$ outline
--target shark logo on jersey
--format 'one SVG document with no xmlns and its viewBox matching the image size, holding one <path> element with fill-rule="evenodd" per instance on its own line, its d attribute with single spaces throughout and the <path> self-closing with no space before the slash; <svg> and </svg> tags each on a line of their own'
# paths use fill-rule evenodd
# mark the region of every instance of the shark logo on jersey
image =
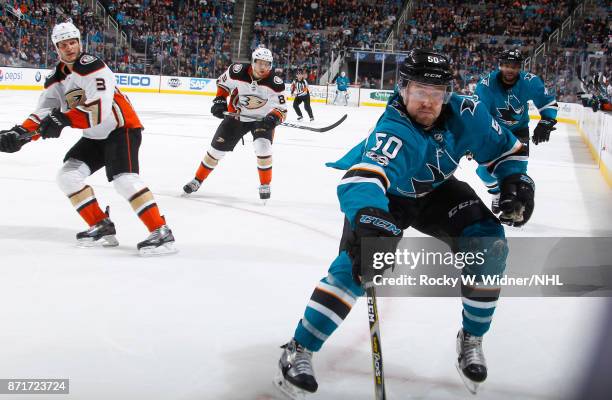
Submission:
<svg viewBox="0 0 612 400">
<path fill-rule="evenodd" d="M 474 117 L 475 110 L 477 106 L 480 102 L 477 96 L 473 96 L 467 97 L 467 96 L 463 98 L 460 109 L 460 115 L 462 115 L 465 111 L 469 111 Z"/>
<path fill-rule="evenodd" d="M 524 105 L 522 105 L 517 97 L 513 94 L 509 94 L 504 108 L 497 108 L 498 115 L 505 124 L 509 126 L 512 126 L 518 123 L 524 111 Z"/>
<path fill-rule="evenodd" d="M 531 73 L 527 73 L 524 77 L 524 80 L 529 81 L 536 77 L 536 75 Z"/>
<path fill-rule="evenodd" d="M 250 110 L 258 109 L 264 106 L 267 102 L 267 100 L 255 95 L 244 95 L 239 97 L 239 102 L 240 106 Z"/>
<path fill-rule="evenodd" d="M 429 163 L 425 163 L 431 172 L 432 176 L 432 180 L 419 180 L 412 176 L 411 181 L 413 188 L 413 192 L 401 190 L 399 187 L 396 187 L 399 193 L 409 197 L 420 197 L 424 196 L 430 192 L 438 185 L 454 174 L 454 170 L 445 175 L 439 168 Z"/>
<path fill-rule="evenodd" d="M 489 86 L 489 75 L 488 75 L 482 79 L 481 83 L 486 86 Z"/>
</svg>

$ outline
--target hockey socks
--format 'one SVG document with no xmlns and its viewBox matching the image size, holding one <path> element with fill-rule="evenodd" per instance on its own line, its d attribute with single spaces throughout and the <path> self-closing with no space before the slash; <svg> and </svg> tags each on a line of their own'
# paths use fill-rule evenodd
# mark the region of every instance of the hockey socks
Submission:
<svg viewBox="0 0 612 400">
<path fill-rule="evenodd" d="M 272 156 L 270 155 L 268 156 L 257 156 L 258 173 L 259 175 L 261 185 L 270 185 L 272 178 Z"/>
<path fill-rule="evenodd" d="M 132 196 L 129 201 L 134 211 L 146 226 L 151 233 L 165 224 L 164 218 L 160 214 L 159 209 L 152 194 L 148 188 L 144 188 Z"/>
<path fill-rule="evenodd" d="M 80 215 L 90 227 L 95 225 L 106 218 L 108 217 L 100 208 L 92 188 L 88 185 L 79 191 L 68 196 L 72 204 Z"/>
<path fill-rule="evenodd" d="M 207 152 L 204 158 L 201 162 L 196 172 L 195 177 L 200 183 L 207 178 L 209 174 L 213 171 L 216 166 L 218 165 L 219 159 L 211 155 L 210 152 Z"/>
</svg>

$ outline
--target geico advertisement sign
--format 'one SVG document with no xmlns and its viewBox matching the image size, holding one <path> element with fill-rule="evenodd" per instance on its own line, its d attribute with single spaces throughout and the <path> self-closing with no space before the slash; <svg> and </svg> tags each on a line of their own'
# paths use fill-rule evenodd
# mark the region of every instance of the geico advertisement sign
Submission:
<svg viewBox="0 0 612 400">
<path fill-rule="evenodd" d="M 0 69 L 0 83 L 19 82 L 20 82 L 24 79 L 24 75 L 23 71 L 19 71 L 4 69 Z"/>
<path fill-rule="evenodd" d="M 119 74 L 115 74 L 117 85 L 121 86 L 140 87 L 150 87 L 152 83 L 150 78 L 147 76 L 129 75 Z"/>
</svg>

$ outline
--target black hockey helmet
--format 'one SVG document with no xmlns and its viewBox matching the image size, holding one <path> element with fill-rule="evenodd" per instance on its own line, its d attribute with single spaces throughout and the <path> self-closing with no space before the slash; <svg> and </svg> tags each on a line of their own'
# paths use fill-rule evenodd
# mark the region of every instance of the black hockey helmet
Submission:
<svg viewBox="0 0 612 400">
<path fill-rule="evenodd" d="M 451 68 L 450 58 L 442 54 L 431 50 L 415 49 L 409 52 L 399 70 L 399 74 L 400 78 L 398 83 L 400 87 L 405 87 L 409 81 L 414 81 L 431 85 L 445 85 L 449 86 L 453 78 L 453 74 Z"/>
<path fill-rule="evenodd" d="M 523 60 L 523 56 L 520 50 L 518 49 L 512 49 L 508 50 L 503 50 L 499 57 L 499 61 L 501 65 L 503 63 L 516 64 L 522 64 Z"/>
</svg>

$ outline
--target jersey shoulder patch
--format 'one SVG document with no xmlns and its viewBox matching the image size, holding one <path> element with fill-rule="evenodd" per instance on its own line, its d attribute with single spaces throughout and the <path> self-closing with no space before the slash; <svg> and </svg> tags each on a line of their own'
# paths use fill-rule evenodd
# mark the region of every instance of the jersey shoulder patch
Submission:
<svg viewBox="0 0 612 400">
<path fill-rule="evenodd" d="M 77 62 L 75 62 L 73 67 L 73 71 L 79 75 L 83 76 L 88 75 L 102 69 L 106 67 L 106 64 L 102 60 L 95 56 L 89 54 L 83 53 L 79 58 Z"/>
<path fill-rule="evenodd" d="M 66 78 L 66 74 L 62 71 L 63 67 L 63 64 L 59 63 L 56 67 L 53 72 L 49 75 L 47 77 L 44 84 L 44 88 L 46 89 L 53 85 L 53 84 L 58 83 L 62 81 Z"/>
<path fill-rule="evenodd" d="M 285 89 L 285 85 L 283 80 L 281 77 L 271 74 L 269 76 L 259 82 L 260 85 L 266 86 L 272 89 L 273 91 L 278 92 L 283 92 Z"/>
<path fill-rule="evenodd" d="M 250 83 L 251 79 L 248 73 L 248 68 L 249 64 L 235 63 L 229 67 L 229 77 L 234 80 L 245 81 Z"/>
</svg>

